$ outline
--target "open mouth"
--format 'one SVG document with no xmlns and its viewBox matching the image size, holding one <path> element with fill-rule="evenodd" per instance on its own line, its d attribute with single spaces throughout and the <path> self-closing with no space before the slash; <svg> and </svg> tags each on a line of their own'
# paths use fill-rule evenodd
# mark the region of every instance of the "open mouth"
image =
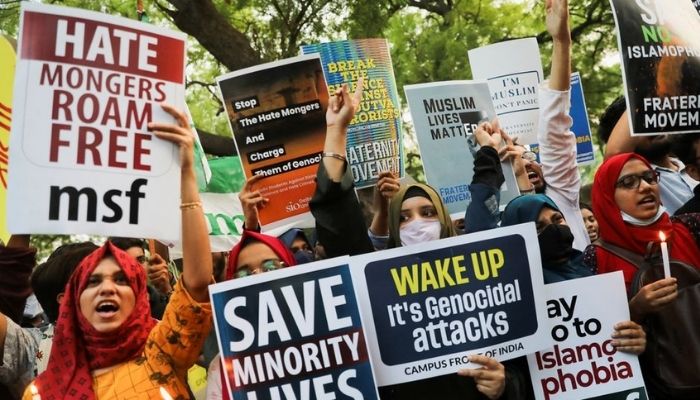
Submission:
<svg viewBox="0 0 700 400">
<path fill-rule="evenodd" d="M 642 198 L 642 200 L 637 203 L 640 205 L 656 205 L 656 197 L 652 195 L 649 195 Z"/>
<path fill-rule="evenodd" d="M 531 183 L 535 184 L 539 182 L 539 177 L 537 173 L 533 171 L 528 171 L 528 178 Z"/>
<path fill-rule="evenodd" d="M 110 300 L 106 300 L 98 303 L 95 310 L 100 317 L 105 318 L 110 318 L 114 316 L 119 310 L 119 305 L 115 302 Z"/>
</svg>

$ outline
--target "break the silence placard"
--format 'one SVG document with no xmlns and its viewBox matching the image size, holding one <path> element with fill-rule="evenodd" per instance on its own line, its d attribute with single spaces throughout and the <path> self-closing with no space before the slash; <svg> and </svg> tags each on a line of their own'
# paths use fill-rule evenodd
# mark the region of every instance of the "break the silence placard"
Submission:
<svg viewBox="0 0 700 400">
<path fill-rule="evenodd" d="M 404 247 L 352 257 L 350 261 L 361 309 L 374 371 L 379 387 L 454 373 L 459 369 L 476 367 L 465 360 L 465 355 L 481 353 L 502 361 L 531 353 L 551 345 L 547 320 L 540 259 L 534 224 L 530 223 L 455 237 L 413 246 Z"/>
<path fill-rule="evenodd" d="M 611 335 L 615 324 L 629 319 L 629 309 L 622 272 L 610 273 L 545 285 L 547 299 L 547 313 L 551 326 L 551 336 L 555 346 L 527 356 L 535 397 L 540 400 L 588 399 L 625 400 L 629 399 L 646 400 L 647 396 L 637 356 L 617 351 L 613 345 Z"/>
<path fill-rule="evenodd" d="M 420 150 L 427 182 L 437 190 L 453 219 L 462 218 L 471 199 L 468 186 L 472 182 L 475 150 L 468 141 L 480 122 L 485 119 L 490 121 L 496 116 L 487 83 L 470 81 L 448 81 L 404 86 Z M 504 205 L 520 194 L 510 161 L 502 164 L 505 182 L 501 189 L 500 203 Z"/>
<path fill-rule="evenodd" d="M 342 257 L 231 280 L 209 287 L 217 335 L 223 362 L 225 379 L 224 386 L 234 400 L 298 399 L 378 399 L 359 309 L 347 257 Z"/>
<path fill-rule="evenodd" d="M 697 1 L 625 0 L 611 0 L 617 28 L 618 42 L 621 58 L 630 127 L 632 135 L 648 135 L 695 132 L 700 130 L 700 58 L 700 18 Z"/>
<path fill-rule="evenodd" d="M 308 205 L 315 188 L 315 177 L 321 158 L 326 130 L 325 115 L 329 98 L 320 60 L 318 55 L 308 55 L 281 60 L 236 71 L 217 78 L 244 173 L 247 178 L 257 175 L 265 176 L 254 189 L 271 200 L 259 213 L 260 223 L 267 229 L 311 218 Z"/>
<path fill-rule="evenodd" d="M 355 115 L 348 128 L 347 139 L 347 157 L 356 187 L 360 188 L 374 185 L 380 173 L 386 171 L 392 171 L 396 176 L 403 177 L 403 152 L 401 118 L 401 107 L 388 44 L 385 39 L 357 39 L 301 46 L 303 54 L 319 53 L 323 64 L 324 72 L 331 94 L 343 84 L 348 84 L 351 93 L 355 91 L 356 83 L 361 76 L 364 80 L 364 90 L 362 100 Z"/>
<path fill-rule="evenodd" d="M 157 138 L 146 129 L 150 121 L 175 122 L 159 105 L 163 101 L 184 110 L 185 34 L 123 18 L 87 11 L 22 1 L 18 55 L 14 93 L 8 201 L 8 226 L 12 233 L 87 233 L 113 236 L 146 237 L 174 240 L 180 237 L 179 184 L 180 179 L 179 152 L 174 144 Z"/>
</svg>

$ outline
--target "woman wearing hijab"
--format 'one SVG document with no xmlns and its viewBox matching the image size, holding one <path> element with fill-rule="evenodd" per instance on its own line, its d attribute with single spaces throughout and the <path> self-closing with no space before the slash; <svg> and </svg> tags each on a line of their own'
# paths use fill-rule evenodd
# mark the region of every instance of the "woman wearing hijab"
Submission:
<svg viewBox="0 0 700 400">
<path fill-rule="evenodd" d="M 278 238 L 249 230 L 245 228 L 239 241 L 230 251 L 225 275 L 226 280 L 235 279 L 288 267 L 296 265 L 295 257 L 285 243 Z M 207 377 L 207 400 L 229 400 L 228 392 L 224 390 L 222 383 L 226 381 L 223 375 L 220 355 L 216 354 L 209 365 Z"/>
<path fill-rule="evenodd" d="M 665 235 L 671 259 L 682 261 L 697 268 L 700 267 L 700 218 L 695 214 L 671 218 L 660 203 L 658 176 L 647 161 L 642 156 L 632 153 L 625 153 L 609 158 L 600 166 L 595 176 L 592 194 L 592 204 L 598 220 L 600 240 L 644 256 L 659 251 L 660 231 Z M 642 321 L 646 314 L 657 311 L 677 297 L 677 286 L 675 278 L 665 278 L 644 286 L 630 299 L 630 310 L 634 320 Z M 591 246 L 586 250 L 584 262 L 601 273 L 622 270 L 626 285 L 629 291 L 638 267 L 599 246 Z"/>
<path fill-rule="evenodd" d="M 212 323 L 208 292 L 208 286 L 212 278 L 212 265 L 206 224 L 200 202 L 193 165 L 193 137 L 186 115 L 169 106 L 163 105 L 164 109 L 176 119 L 178 125 L 166 123 L 149 123 L 149 128 L 157 137 L 177 144 L 180 148 L 181 166 L 181 206 L 183 241 L 183 274 L 176 286 L 161 322 L 151 319 L 146 286 L 145 270 L 137 261 L 109 242 L 86 257 L 74 272 L 68 282 L 60 308 L 47 368 L 25 391 L 23 399 L 30 400 L 39 396 L 44 399 L 99 399 L 162 398 L 161 390 L 166 390 L 172 398 L 189 398 L 186 380 L 186 372 L 195 362 Z"/>
<path fill-rule="evenodd" d="M 582 252 L 573 248 L 574 237 L 562 214 L 551 198 L 543 194 L 533 194 L 520 196 L 512 200 L 504 210 L 502 218 L 502 226 L 507 226 L 530 222 L 536 223 L 545 284 L 594 275 L 591 269 L 582 264 Z"/>
<path fill-rule="evenodd" d="M 629 289 L 640 267 L 632 262 L 633 258 L 625 256 L 613 247 L 609 250 L 602 246 L 615 246 L 633 254 L 647 258 L 659 252 L 660 232 L 665 235 L 670 259 L 677 260 L 697 269 L 700 265 L 700 215 L 690 214 L 671 218 L 661 204 L 659 192 L 659 176 L 642 156 L 630 152 L 610 157 L 601 165 L 596 173 L 592 195 L 593 208 L 598 219 L 601 245 L 589 247 L 585 253 L 585 262 L 601 273 L 613 271 L 622 271 Z M 641 287 L 636 294 L 632 293 L 629 303 L 632 318 L 644 324 L 649 333 L 649 349 L 641 359 L 650 398 L 697 399 L 700 394 L 698 378 L 697 329 L 697 318 L 687 310 L 696 308 L 695 286 L 690 286 L 689 279 L 683 279 L 687 285 L 680 299 L 676 277 L 669 277 L 649 283 Z"/>
</svg>

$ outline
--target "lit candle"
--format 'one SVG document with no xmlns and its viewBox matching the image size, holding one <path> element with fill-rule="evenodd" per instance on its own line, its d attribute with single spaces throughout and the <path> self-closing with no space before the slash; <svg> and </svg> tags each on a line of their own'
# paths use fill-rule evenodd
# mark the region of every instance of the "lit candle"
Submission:
<svg viewBox="0 0 700 400">
<path fill-rule="evenodd" d="M 173 399 L 165 388 L 161 386 L 160 388 L 160 392 L 163 399 L 164 400 L 173 400 Z"/>
<path fill-rule="evenodd" d="M 32 400 L 41 400 L 41 396 L 39 394 L 38 390 L 34 384 L 31 384 L 30 387 L 30 391 L 32 395 Z"/>
<path fill-rule="evenodd" d="M 670 268 L 669 257 L 665 234 L 660 230 L 659 235 L 661 242 L 660 246 L 661 246 L 662 259 L 663 263 L 664 273 L 664 277 L 667 278 L 671 277 Z"/>
</svg>

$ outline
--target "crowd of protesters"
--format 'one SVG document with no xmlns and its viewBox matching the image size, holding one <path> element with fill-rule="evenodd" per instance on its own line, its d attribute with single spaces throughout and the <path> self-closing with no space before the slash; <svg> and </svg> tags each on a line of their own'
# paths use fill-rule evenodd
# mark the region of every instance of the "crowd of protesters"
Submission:
<svg viewBox="0 0 700 400">
<path fill-rule="evenodd" d="M 36 251 L 29 246 L 29 235 L 15 235 L 0 250 L 0 399 L 110 399 L 161 398 L 163 388 L 176 400 L 192 397 L 186 374 L 195 363 L 208 368 L 207 399 L 229 398 L 222 386 L 222 367 L 212 328 L 212 312 L 207 291 L 210 284 L 343 255 L 355 255 L 416 244 L 526 222 L 535 222 L 545 284 L 621 270 L 627 287 L 631 320 L 618 323 L 611 337 L 617 350 L 640 355 L 650 399 L 681 398 L 667 392 L 663 376 L 654 373 L 654 359 L 643 357 L 649 346 L 671 352 L 684 352 L 683 343 L 658 342 L 655 336 L 659 324 L 671 323 L 661 317 L 679 298 L 679 284 L 674 277 L 635 281 L 640 266 L 633 256 L 648 260 L 659 252 L 659 230 L 665 233 L 672 260 L 700 269 L 700 218 L 698 212 L 700 134 L 654 137 L 631 136 L 623 98 L 617 99 L 600 118 L 599 138 L 606 143 L 605 159 L 595 174 L 590 205 L 581 203 L 581 180 L 576 160 L 576 142 L 569 113 L 571 41 L 567 0 L 548 0 L 546 8 L 546 27 L 553 41 L 551 75 L 539 88 L 539 162 L 493 120 L 480 124 L 474 135 L 478 144 L 472 182 L 468 182 L 471 200 L 465 212 L 463 226 L 456 227 L 437 192 L 429 184 L 402 184 L 391 172 L 382 173 L 375 187 L 375 213 L 369 226 L 365 221 L 345 155 L 347 128 L 362 98 L 362 82 L 352 94 L 345 85 L 334 92 L 326 113 L 327 129 L 324 151 L 310 207 L 317 226 L 310 236 L 302 229 L 293 229 L 278 238 L 259 233 L 258 210 L 269 201 L 255 189 L 261 177 L 249 179 L 239 195 L 245 216 L 244 233 L 228 254 L 212 254 L 193 167 L 193 137 L 186 114 L 168 105 L 163 106 L 178 124 L 152 122 L 148 127 L 158 138 L 172 142 L 181 148 L 181 205 L 183 256 L 179 268 L 173 267 L 163 252 L 149 251 L 143 239 L 111 238 L 100 246 L 88 242 L 65 245 L 55 250 L 45 262 L 35 266 Z M 380 388 L 381 399 L 528 399 L 534 397 L 527 366 L 522 358 L 504 362 L 482 355 L 470 355 L 470 361 L 482 367 L 454 370 L 455 374 Z M 501 162 L 512 162 L 521 195 L 508 203 L 501 214 L 499 191 L 504 180 Z M 693 329 L 698 327 L 694 315 L 677 315 Z M 683 398 L 700 399 L 700 392 L 688 391 Z M 700 359 L 700 354 L 686 354 L 687 358 Z"/>
</svg>

